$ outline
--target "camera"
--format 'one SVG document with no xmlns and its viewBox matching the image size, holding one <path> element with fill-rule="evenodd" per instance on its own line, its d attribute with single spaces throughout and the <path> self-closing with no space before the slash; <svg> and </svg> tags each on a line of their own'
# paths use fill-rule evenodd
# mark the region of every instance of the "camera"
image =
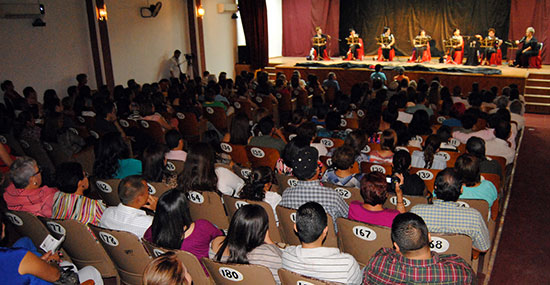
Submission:
<svg viewBox="0 0 550 285">
<path fill-rule="evenodd" d="M 194 55 L 193 57 L 193 54 L 184 54 L 185 58 L 185 59 L 189 61 L 189 60 L 193 59 Z"/>
<path fill-rule="evenodd" d="M 386 181 L 388 184 L 388 191 L 393 192 L 395 192 L 395 184 L 401 182 L 400 178 L 399 178 L 394 174 L 390 176 L 386 176 Z"/>
</svg>

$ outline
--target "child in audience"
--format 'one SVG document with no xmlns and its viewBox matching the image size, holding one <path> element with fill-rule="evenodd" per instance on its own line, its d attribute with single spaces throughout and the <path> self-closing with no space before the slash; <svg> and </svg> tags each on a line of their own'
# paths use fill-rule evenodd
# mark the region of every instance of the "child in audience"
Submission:
<svg viewBox="0 0 550 285">
<path fill-rule="evenodd" d="M 143 274 L 143 285 L 189 285 L 193 284 L 192 278 L 182 261 L 179 260 L 174 252 L 168 252 L 150 261 L 146 267 Z"/>
<path fill-rule="evenodd" d="M 266 166 L 262 166 L 253 170 L 249 177 L 247 184 L 243 188 L 239 196 L 240 198 L 245 199 L 256 201 L 263 201 L 268 203 L 273 209 L 276 218 L 276 213 L 275 211 L 276 207 L 281 200 L 281 196 L 276 192 L 271 191 L 273 184 L 274 179 L 272 169 Z"/>
<path fill-rule="evenodd" d="M 327 170 L 321 180 L 324 182 L 332 183 L 336 185 L 348 187 L 354 187 L 359 188 L 360 184 L 359 182 L 362 175 L 357 172 L 359 172 L 358 165 L 355 161 L 355 151 L 349 146 L 344 146 L 337 148 L 332 157 L 332 166 L 335 168 Z"/>
<path fill-rule="evenodd" d="M 412 161 L 411 165 L 418 168 L 435 169 L 442 169 L 446 168 L 446 162 L 444 158 L 435 154 L 439 151 L 441 142 L 439 138 L 435 135 L 430 135 L 426 140 L 423 147 L 423 151 L 416 150 L 411 154 Z"/>
</svg>

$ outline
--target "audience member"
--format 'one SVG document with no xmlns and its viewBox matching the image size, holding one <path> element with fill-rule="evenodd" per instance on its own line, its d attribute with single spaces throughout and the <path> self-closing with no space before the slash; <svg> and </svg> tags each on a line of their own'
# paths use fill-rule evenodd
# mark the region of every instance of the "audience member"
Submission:
<svg viewBox="0 0 550 285">
<path fill-rule="evenodd" d="M 280 129 L 275 128 L 275 124 L 271 116 L 262 118 L 259 122 L 258 127 L 261 134 L 250 139 L 249 145 L 261 147 L 266 147 L 273 148 L 279 151 L 281 154 L 286 144 L 286 140 Z"/>
<path fill-rule="evenodd" d="M 187 152 L 184 151 L 185 142 L 183 139 L 182 135 L 179 131 L 175 130 L 171 130 L 165 133 L 165 140 L 167 145 L 170 151 L 166 153 L 165 158 L 168 160 L 174 160 L 185 161 L 187 157 Z"/>
<path fill-rule="evenodd" d="M 485 200 L 491 208 L 493 204 L 498 197 L 498 192 L 493 183 L 488 180 L 481 180 L 480 164 L 478 158 L 471 154 L 463 154 L 457 159 L 454 167 L 461 178 L 463 183 L 462 192 L 459 198 L 462 199 L 474 199 Z"/>
<path fill-rule="evenodd" d="M 331 168 L 326 171 L 321 180 L 323 182 L 328 182 L 336 185 L 348 187 L 352 187 L 359 188 L 359 182 L 362 176 L 359 172 L 359 166 L 355 161 L 355 157 L 356 151 L 349 146 L 345 145 L 336 149 L 332 157 L 332 163 Z"/>
<path fill-rule="evenodd" d="M 265 166 L 261 166 L 253 170 L 250 174 L 247 182 L 240 193 L 239 198 L 246 199 L 254 201 L 263 201 L 268 203 L 273 209 L 275 216 L 276 216 L 275 210 L 282 198 L 277 192 L 272 191 L 272 188 L 274 180 L 274 176 L 272 171 L 270 167 Z"/>
<path fill-rule="evenodd" d="M 475 156 L 479 160 L 480 170 L 481 173 L 489 173 L 498 174 L 501 178 L 503 175 L 502 168 L 499 162 L 495 160 L 489 160 L 486 156 L 486 151 L 485 142 L 483 139 L 476 137 L 472 137 L 467 141 L 466 148 L 467 152 Z"/>
<path fill-rule="evenodd" d="M 140 160 L 134 159 L 129 157 L 129 147 L 118 132 L 110 132 L 101 137 L 95 148 L 95 161 L 93 167 L 93 172 L 96 177 L 102 179 L 122 179 L 128 176 L 135 175 L 141 175 L 142 171 L 142 164 Z"/>
<path fill-rule="evenodd" d="M 419 196 L 426 196 L 427 190 L 424 181 L 416 174 L 410 174 L 411 162 L 411 156 L 408 151 L 404 150 L 399 150 L 394 154 L 392 164 L 392 176 L 399 174 L 403 176 L 404 180 L 400 187 L 404 195 Z"/>
<path fill-rule="evenodd" d="M 149 262 L 144 271 L 142 283 L 144 285 L 189 285 L 193 284 L 192 278 L 184 264 L 178 258 L 174 252 L 168 252 L 157 257 Z"/>
<path fill-rule="evenodd" d="M 177 175 L 167 169 L 166 161 L 167 162 L 165 157 L 168 152 L 168 147 L 165 145 L 153 143 L 146 148 L 143 153 L 142 158 L 142 175 L 145 180 L 149 182 L 159 182 L 163 183 L 167 185 L 171 188 L 175 188 L 177 185 Z"/>
<path fill-rule="evenodd" d="M 436 135 L 430 135 L 426 140 L 423 147 L 423 151 L 414 150 L 411 156 L 412 161 L 411 165 L 418 168 L 437 169 L 443 169 L 446 167 L 447 163 L 443 157 L 436 155 L 439 150 L 441 143 L 439 139 Z"/>
<path fill-rule="evenodd" d="M 391 163 L 397 143 L 398 139 L 397 140 L 397 135 L 395 131 L 391 129 L 385 129 L 380 137 L 380 150 L 372 150 L 368 155 L 368 162 L 381 163 Z"/>
</svg>

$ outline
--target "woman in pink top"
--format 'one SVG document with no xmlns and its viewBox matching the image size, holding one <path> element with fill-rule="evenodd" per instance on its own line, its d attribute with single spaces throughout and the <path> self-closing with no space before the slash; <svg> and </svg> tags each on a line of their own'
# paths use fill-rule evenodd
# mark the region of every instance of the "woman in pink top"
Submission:
<svg viewBox="0 0 550 285">
<path fill-rule="evenodd" d="M 208 221 L 199 219 L 193 222 L 189 213 L 186 196 L 184 192 L 173 189 L 166 192 L 159 198 L 155 214 L 152 225 L 144 234 L 144 239 L 149 241 L 161 247 L 169 249 L 180 249 L 194 254 L 199 260 L 203 257 L 208 257 L 209 245 L 214 238 L 223 235 L 221 231 Z"/>
<path fill-rule="evenodd" d="M 403 183 L 404 179 L 401 174 L 395 174 L 399 180 L 395 182 L 395 189 L 397 196 L 397 210 L 389 209 L 385 209 L 383 206 L 387 198 L 387 187 L 386 176 L 380 172 L 371 172 L 361 178 L 361 195 L 364 200 L 364 204 L 358 201 L 354 201 L 350 204 L 348 218 L 354 220 L 375 225 L 391 227 L 394 218 L 400 213 L 406 212 L 403 202 L 403 195 L 400 187 Z"/>
<path fill-rule="evenodd" d="M 10 166 L 10 178 L 12 182 L 6 189 L 4 196 L 8 209 L 28 212 L 38 216 L 43 216 L 49 218 L 52 216 L 52 207 L 54 200 L 54 195 L 58 192 L 57 189 L 46 186 L 42 186 L 42 179 L 41 172 L 35 160 L 29 157 L 20 157 Z"/>
</svg>

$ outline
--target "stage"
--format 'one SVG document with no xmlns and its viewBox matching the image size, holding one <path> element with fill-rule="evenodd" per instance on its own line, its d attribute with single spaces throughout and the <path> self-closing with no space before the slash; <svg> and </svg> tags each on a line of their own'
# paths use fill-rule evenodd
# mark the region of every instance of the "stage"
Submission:
<svg viewBox="0 0 550 285">
<path fill-rule="evenodd" d="M 397 75 L 397 71 L 391 69 L 400 66 L 407 68 L 411 68 L 418 65 L 436 71 L 410 71 L 406 70 L 405 74 L 412 80 L 418 81 L 421 77 L 430 82 L 435 77 L 439 77 L 441 83 L 445 86 L 452 88 L 457 85 L 461 87 L 463 91 L 467 91 L 471 90 L 472 83 L 478 82 L 481 89 L 488 89 L 493 86 L 498 86 L 500 90 L 502 87 L 513 83 L 518 85 L 520 90 L 524 90 L 528 78 L 530 74 L 550 74 L 550 66 L 545 66 L 541 69 L 525 69 L 510 67 L 503 61 L 503 65 L 494 67 L 488 66 L 469 66 L 439 63 L 439 58 L 433 58 L 431 62 L 421 63 L 407 63 L 408 57 L 397 57 L 391 62 L 379 62 L 374 59 L 374 55 L 366 56 L 362 61 L 345 61 L 340 58 L 333 58 L 329 61 L 309 61 L 301 57 L 275 57 L 269 59 L 269 66 L 265 70 L 272 74 L 279 72 L 286 74 L 288 80 L 294 70 L 299 70 L 303 78 L 306 79 L 308 74 L 316 74 L 321 82 L 327 77 L 328 72 L 335 72 L 343 92 L 349 93 L 352 86 L 357 83 L 366 81 L 370 82 L 370 75 L 373 71 L 374 65 L 379 64 L 384 66 L 384 72 L 388 79 L 392 78 Z M 470 73 L 476 68 L 485 68 L 500 71 L 501 74 L 488 75 L 479 73 Z M 317 63 L 321 66 L 310 67 L 297 66 L 295 65 L 304 63 Z M 350 68 L 333 67 L 327 65 L 350 63 Z M 452 69 L 458 67 L 465 69 L 465 72 L 449 72 L 445 69 Z M 370 65 L 369 67 L 359 67 L 355 68 L 353 64 Z"/>
</svg>

